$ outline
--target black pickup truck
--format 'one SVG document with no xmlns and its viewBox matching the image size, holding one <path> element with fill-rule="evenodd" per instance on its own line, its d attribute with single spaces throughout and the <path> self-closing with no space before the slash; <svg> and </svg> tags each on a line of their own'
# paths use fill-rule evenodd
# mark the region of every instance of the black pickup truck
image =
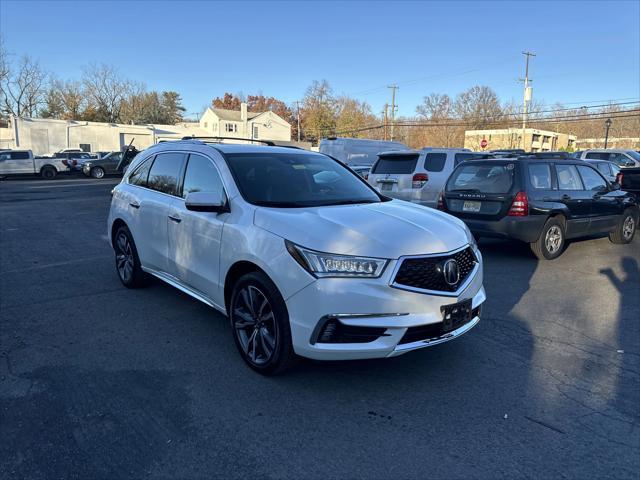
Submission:
<svg viewBox="0 0 640 480">
<path fill-rule="evenodd" d="M 637 199 L 640 199 L 640 167 L 635 167 L 631 168 L 624 168 L 617 174 L 616 178 L 616 182 L 621 185 L 621 190 L 629 192 L 635 195 Z"/>
</svg>

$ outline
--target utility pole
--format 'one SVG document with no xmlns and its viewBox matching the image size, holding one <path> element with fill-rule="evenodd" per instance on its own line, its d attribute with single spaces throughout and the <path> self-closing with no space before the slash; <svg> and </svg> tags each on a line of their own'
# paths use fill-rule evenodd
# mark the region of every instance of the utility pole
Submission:
<svg viewBox="0 0 640 480">
<path fill-rule="evenodd" d="M 399 89 L 398 85 L 393 84 L 393 85 L 388 86 L 388 88 L 392 89 L 392 93 L 391 114 L 391 131 L 390 133 L 391 141 L 395 141 L 395 113 L 397 109 L 397 107 L 395 103 L 395 94 L 397 89 Z"/>
<path fill-rule="evenodd" d="M 525 134 L 527 117 L 528 109 L 528 104 L 531 99 L 531 90 L 529 86 L 530 80 L 528 76 L 529 66 L 529 61 L 530 57 L 535 57 L 536 55 L 528 51 L 521 53 L 526 56 L 525 78 L 520 80 L 524 82 L 523 110 L 522 129 L 522 148 L 526 150 L 525 145 Z"/>
<path fill-rule="evenodd" d="M 604 149 L 607 149 L 608 143 L 609 130 L 612 123 L 612 122 L 611 118 L 607 118 L 606 122 L 605 120 L 605 125 L 606 129 L 605 134 Z"/>
<path fill-rule="evenodd" d="M 382 111 L 383 117 L 383 138 L 386 142 L 387 138 L 388 116 L 388 107 L 389 107 L 388 103 L 385 103 L 383 113 Z"/>
<path fill-rule="evenodd" d="M 297 141 L 300 142 L 301 140 L 300 120 L 300 110 L 299 101 L 296 101 L 297 107 Z"/>
</svg>

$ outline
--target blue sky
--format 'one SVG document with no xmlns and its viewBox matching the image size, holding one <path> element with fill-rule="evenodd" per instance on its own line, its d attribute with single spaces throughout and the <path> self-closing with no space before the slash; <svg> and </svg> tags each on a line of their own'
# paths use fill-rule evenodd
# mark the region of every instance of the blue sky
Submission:
<svg viewBox="0 0 640 480">
<path fill-rule="evenodd" d="M 638 99 L 640 95 L 640 1 L 617 2 L 601 1 L 543 2 L 516 1 L 484 2 L 235 2 L 231 3 L 151 1 L 39 2 L 1 0 L 0 5 L 0 30 L 9 51 L 15 55 L 29 54 L 61 78 L 79 78 L 83 66 L 92 62 L 116 64 L 123 74 L 154 89 L 180 91 L 188 112 L 197 112 L 213 98 L 226 92 L 261 93 L 291 102 L 301 98 L 313 79 L 328 79 L 336 94 L 347 93 L 367 102 L 379 113 L 391 94 L 385 86 L 394 82 L 401 86 L 397 94 L 400 115 L 412 115 L 423 96 L 432 92 L 455 94 L 477 83 L 492 86 L 503 100 L 521 99 L 522 86 L 517 81 L 524 71 L 523 49 L 537 53 L 530 66 L 535 99 L 577 105 L 608 99 Z"/>
</svg>

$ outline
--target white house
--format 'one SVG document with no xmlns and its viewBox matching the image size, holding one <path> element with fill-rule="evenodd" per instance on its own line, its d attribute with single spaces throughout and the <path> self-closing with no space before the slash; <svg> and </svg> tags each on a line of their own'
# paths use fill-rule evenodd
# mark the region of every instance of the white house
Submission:
<svg viewBox="0 0 640 480">
<path fill-rule="evenodd" d="M 240 111 L 214 108 L 208 108 L 202 116 L 199 122 L 200 129 L 207 132 L 207 135 L 214 136 L 242 138 L 260 140 L 291 141 L 291 125 L 278 115 L 270 111 L 262 112 L 248 112 L 246 103 L 242 103 Z"/>
</svg>

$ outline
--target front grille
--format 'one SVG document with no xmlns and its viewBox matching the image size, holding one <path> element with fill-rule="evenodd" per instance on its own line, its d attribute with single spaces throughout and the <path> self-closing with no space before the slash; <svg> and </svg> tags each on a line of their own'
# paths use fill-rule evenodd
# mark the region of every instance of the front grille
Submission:
<svg viewBox="0 0 640 480">
<path fill-rule="evenodd" d="M 449 332 L 444 332 L 443 327 L 443 322 L 439 322 L 437 323 L 413 327 L 408 328 L 404 335 L 398 344 L 400 345 L 419 341 L 436 339 Z M 480 307 L 476 307 L 472 312 L 471 317 L 465 322 L 456 327 L 459 328 L 466 324 L 472 319 L 480 315 Z"/>
<path fill-rule="evenodd" d="M 404 259 L 394 279 L 394 284 L 420 289 L 449 292 L 454 292 L 465 282 L 469 275 L 473 270 L 477 261 L 471 247 L 467 248 L 451 255 Z M 459 269 L 459 280 L 454 285 L 450 285 L 445 281 L 445 277 L 443 273 L 443 265 L 448 259 L 453 259 L 457 261 Z"/>
<path fill-rule="evenodd" d="M 368 343 L 376 340 L 385 333 L 386 328 L 370 327 L 361 327 L 346 325 L 333 317 L 324 324 L 319 332 L 317 339 L 317 343 Z"/>
</svg>

